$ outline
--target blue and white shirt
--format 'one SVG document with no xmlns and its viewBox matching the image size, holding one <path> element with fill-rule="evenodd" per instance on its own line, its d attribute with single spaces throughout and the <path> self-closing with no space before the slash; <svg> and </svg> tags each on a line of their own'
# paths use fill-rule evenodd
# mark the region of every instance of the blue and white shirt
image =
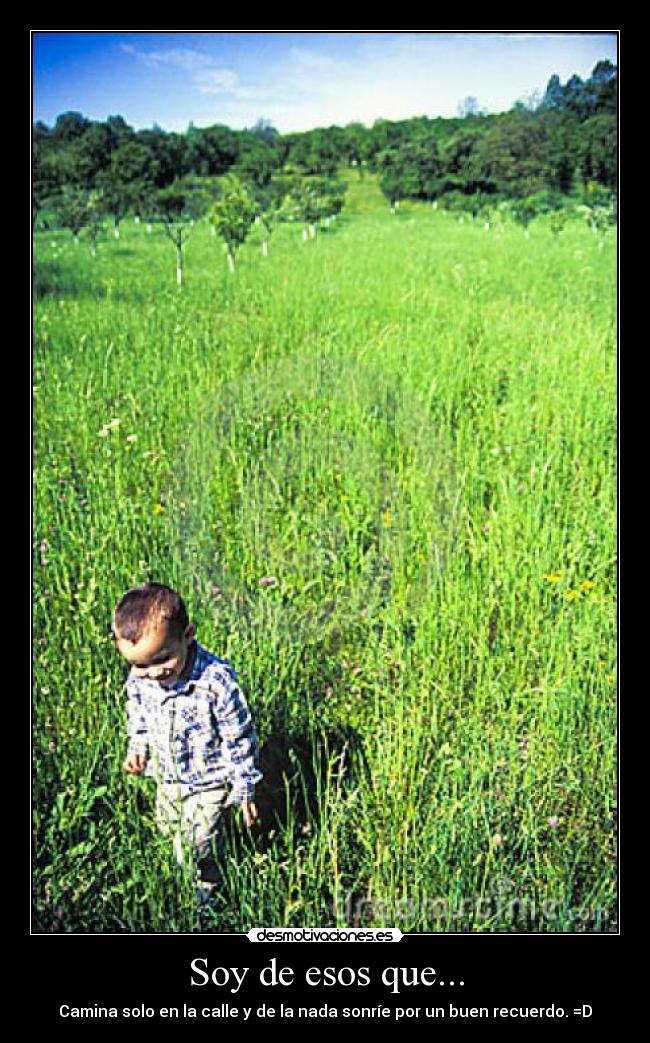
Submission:
<svg viewBox="0 0 650 1043">
<path fill-rule="evenodd" d="M 169 687 L 137 676 L 131 671 L 126 682 L 128 751 L 148 757 L 144 773 L 164 783 L 177 783 L 183 795 L 214 787 L 231 787 L 231 800 L 240 803 L 254 799 L 254 786 L 263 777 L 258 768 L 259 746 L 249 710 L 229 661 L 216 657 L 196 642 L 196 652 L 191 675 Z"/>
</svg>

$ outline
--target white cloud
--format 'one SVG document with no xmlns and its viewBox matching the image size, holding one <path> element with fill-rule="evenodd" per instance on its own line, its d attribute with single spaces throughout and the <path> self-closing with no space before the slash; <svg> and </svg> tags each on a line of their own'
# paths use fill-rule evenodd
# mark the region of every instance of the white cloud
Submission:
<svg viewBox="0 0 650 1043">
<path fill-rule="evenodd" d="M 180 69 L 190 74 L 194 84 L 201 93 L 214 94 L 225 92 L 236 92 L 239 87 L 239 77 L 233 70 L 219 67 L 214 58 L 206 53 L 190 49 L 172 49 L 161 51 L 142 51 L 130 45 L 122 44 L 121 49 L 126 53 L 134 56 L 150 67 L 155 68 L 166 66 Z"/>
<path fill-rule="evenodd" d="M 220 93 L 226 91 L 236 91 L 239 86 L 239 78 L 237 74 L 231 70 L 223 68 L 210 68 L 199 69 L 195 74 L 195 82 L 201 92 L 208 94 Z"/>
<path fill-rule="evenodd" d="M 477 97 L 480 107 L 502 112 L 518 98 L 542 88 L 554 70 L 564 78 L 589 63 L 581 57 L 584 47 L 600 49 L 607 35 L 599 36 L 521 32 L 347 34 L 344 47 L 307 36 L 295 45 L 261 48 L 258 62 L 254 61 L 256 42 L 253 37 L 250 50 L 230 48 L 226 65 L 216 48 L 209 50 L 211 35 L 205 41 L 194 35 L 198 47 L 145 49 L 122 44 L 122 50 L 152 70 L 175 69 L 185 76 L 193 97 L 183 98 L 179 84 L 178 100 L 189 117 L 205 126 L 211 121 L 249 127 L 260 115 L 271 120 L 283 133 L 355 121 L 371 124 L 377 117 L 394 120 L 425 114 L 455 116 L 459 102 L 469 95 Z"/>
</svg>

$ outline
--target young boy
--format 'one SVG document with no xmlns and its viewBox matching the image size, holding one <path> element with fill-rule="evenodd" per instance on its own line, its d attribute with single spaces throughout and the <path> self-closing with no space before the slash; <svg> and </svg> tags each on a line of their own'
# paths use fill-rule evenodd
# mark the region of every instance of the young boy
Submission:
<svg viewBox="0 0 650 1043">
<path fill-rule="evenodd" d="M 163 833 L 173 836 L 177 861 L 183 865 L 188 856 L 197 869 L 200 899 L 206 899 L 219 880 L 218 853 L 225 807 L 240 803 L 246 825 L 251 828 L 259 816 L 253 789 L 262 776 L 258 769 L 258 743 L 249 711 L 230 663 L 211 654 L 197 642 L 184 603 L 178 594 L 162 584 L 148 583 L 128 591 L 117 604 L 111 626 L 118 651 L 132 667 L 126 682 L 128 749 L 124 765 L 125 771 L 157 778 L 156 818 Z"/>
</svg>

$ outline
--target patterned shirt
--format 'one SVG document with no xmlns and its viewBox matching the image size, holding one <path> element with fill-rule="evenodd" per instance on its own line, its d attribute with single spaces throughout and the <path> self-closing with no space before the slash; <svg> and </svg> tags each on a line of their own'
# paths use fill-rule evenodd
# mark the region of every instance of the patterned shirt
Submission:
<svg viewBox="0 0 650 1043">
<path fill-rule="evenodd" d="M 258 741 L 244 697 L 237 683 L 234 669 L 228 661 L 217 657 L 195 642 L 196 652 L 191 675 L 168 688 L 156 682 L 139 677 L 131 670 L 126 683 L 128 752 L 148 756 L 144 774 L 155 777 L 158 781 L 178 784 L 183 795 L 210 788 L 231 786 L 231 800 L 240 803 L 253 800 L 255 784 L 263 777 L 258 769 Z"/>
</svg>

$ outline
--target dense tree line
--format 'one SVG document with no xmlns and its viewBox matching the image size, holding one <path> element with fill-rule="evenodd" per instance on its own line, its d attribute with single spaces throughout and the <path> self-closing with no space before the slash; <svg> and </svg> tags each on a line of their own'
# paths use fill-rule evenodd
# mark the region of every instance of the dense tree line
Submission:
<svg viewBox="0 0 650 1043">
<path fill-rule="evenodd" d="M 307 198 L 315 199 L 328 179 L 333 179 L 340 167 L 356 167 L 361 178 L 368 169 L 378 174 L 381 186 L 393 206 L 401 198 L 438 199 L 464 197 L 521 200 L 542 192 L 567 193 L 595 185 L 612 194 L 617 188 L 617 69 L 610 61 L 600 61 L 585 82 L 575 75 L 562 85 L 558 76 L 552 76 L 539 105 L 516 104 L 506 113 L 485 116 L 469 105 L 465 115 L 456 119 L 419 117 L 401 121 L 377 120 L 370 129 L 359 123 L 282 135 L 265 119 L 240 132 L 220 124 L 200 129 L 191 124 L 185 133 L 164 132 L 159 126 L 136 131 L 120 116 L 111 116 L 104 122 L 91 121 L 76 111 L 59 114 L 52 129 L 38 121 L 33 127 L 33 218 L 52 200 L 65 201 L 67 208 L 100 206 L 113 217 L 117 235 L 121 218 L 128 211 L 159 220 L 169 209 L 171 197 L 182 212 L 181 186 L 216 197 L 215 180 L 228 173 L 240 179 L 265 209 L 289 184 L 313 179 L 310 192 L 303 188 L 302 220 L 313 220 Z M 340 207 L 340 193 L 331 180 L 328 190 L 332 214 Z M 301 191 L 293 192 L 299 210 Z"/>
</svg>

